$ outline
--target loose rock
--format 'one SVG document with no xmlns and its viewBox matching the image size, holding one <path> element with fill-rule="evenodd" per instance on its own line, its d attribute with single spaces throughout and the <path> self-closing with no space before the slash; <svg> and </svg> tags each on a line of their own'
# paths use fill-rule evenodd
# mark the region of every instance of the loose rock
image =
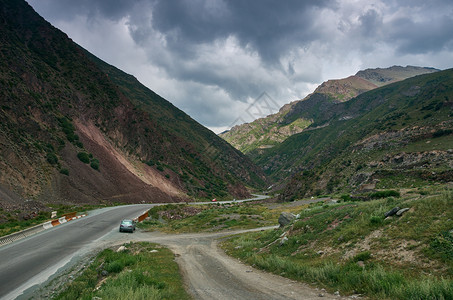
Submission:
<svg viewBox="0 0 453 300">
<path fill-rule="evenodd" d="M 399 210 L 396 212 L 397 217 L 398 216 L 399 216 L 403 215 L 407 210 L 408 212 L 409 208 L 404 208 Z"/>
<path fill-rule="evenodd" d="M 399 207 L 396 207 L 391 210 L 385 213 L 384 216 L 387 217 L 395 215 L 400 209 Z"/>
<path fill-rule="evenodd" d="M 116 252 L 121 252 L 126 250 L 126 247 L 124 246 L 120 246 L 117 250 Z"/>
<path fill-rule="evenodd" d="M 283 227 L 289 224 L 296 219 L 296 215 L 293 214 L 288 212 L 282 212 L 278 220 L 280 227 Z"/>
<path fill-rule="evenodd" d="M 280 246 L 284 245 L 288 240 L 288 239 L 286 236 L 282 238 L 280 242 Z"/>
</svg>

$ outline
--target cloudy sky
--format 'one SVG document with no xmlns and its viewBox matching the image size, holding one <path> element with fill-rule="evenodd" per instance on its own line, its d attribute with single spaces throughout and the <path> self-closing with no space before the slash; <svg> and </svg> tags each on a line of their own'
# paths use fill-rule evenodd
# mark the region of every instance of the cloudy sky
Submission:
<svg viewBox="0 0 453 300">
<path fill-rule="evenodd" d="M 107 62 L 137 77 L 142 83 L 168 100 L 204 125 L 216 132 L 223 130 L 239 121 L 250 121 L 249 106 L 265 91 L 274 104 L 267 107 L 271 110 L 291 101 L 303 98 L 325 80 L 346 77 L 362 69 L 398 65 L 416 65 L 445 69 L 453 67 L 453 1 L 447 0 L 202 0 L 27 0 L 38 13 L 80 45 Z M 267 111 L 259 110 L 256 116 Z"/>
</svg>

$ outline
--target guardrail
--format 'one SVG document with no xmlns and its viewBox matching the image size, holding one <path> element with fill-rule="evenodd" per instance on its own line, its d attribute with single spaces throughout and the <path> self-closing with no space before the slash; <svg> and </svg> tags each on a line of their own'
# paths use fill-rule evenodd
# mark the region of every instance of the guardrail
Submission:
<svg viewBox="0 0 453 300">
<path fill-rule="evenodd" d="M 136 222 L 141 222 L 149 216 L 149 210 L 146 210 L 146 211 L 142 213 L 143 214 L 133 219 Z"/>
<path fill-rule="evenodd" d="M 21 231 L 17 232 L 1 237 L 0 238 L 0 246 L 6 245 L 15 241 L 32 235 L 50 228 L 72 220 L 87 216 L 85 215 L 76 216 L 76 212 L 65 214 L 64 213 L 63 217 L 46 222 L 26 229 Z"/>
<path fill-rule="evenodd" d="M 6 245 L 15 241 L 32 235 L 50 228 L 54 227 L 72 220 L 80 218 L 86 216 L 85 214 L 77 216 L 77 212 L 72 212 L 63 215 L 63 217 L 49 221 L 21 231 L 10 234 L 6 236 L 0 237 L 0 246 Z M 133 219 L 136 222 L 141 222 L 149 216 L 148 209 L 139 216 Z"/>
<path fill-rule="evenodd" d="M 37 233 L 44 230 L 43 224 L 40 224 L 24 230 L 10 234 L 6 236 L 0 237 L 0 245 L 5 245 L 15 241 L 29 236 Z"/>
</svg>

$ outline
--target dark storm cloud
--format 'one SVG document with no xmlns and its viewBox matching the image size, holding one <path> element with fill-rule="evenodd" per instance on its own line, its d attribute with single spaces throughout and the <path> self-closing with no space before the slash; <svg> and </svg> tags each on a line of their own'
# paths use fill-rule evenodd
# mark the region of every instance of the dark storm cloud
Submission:
<svg viewBox="0 0 453 300">
<path fill-rule="evenodd" d="M 93 18 L 100 16 L 112 20 L 116 20 L 121 18 L 128 14 L 129 10 L 136 4 L 145 1 L 143 0 L 38 0 L 40 1 L 27 0 L 35 7 L 39 8 L 39 10 L 45 12 L 45 17 L 49 17 L 55 20 L 70 20 L 79 15 L 86 16 Z"/>
<path fill-rule="evenodd" d="M 451 16 L 443 16 L 436 19 L 430 19 L 422 21 L 415 21 L 409 18 L 402 18 L 395 21 L 389 26 L 394 30 L 389 36 L 389 42 L 394 41 L 399 52 L 404 53 L 415 54 L 439 51 L 440 50 L 453 50 L 453 15 Z"/>
<path fill-rule="evenodd" d="M 411 64 L 441 68 L 453 67 L 453 0 L 268 0 L 41 0 L 26 0 L 46 19 L 63 30 L 77 42 L 103 59 L 135 75 L 145 84 L 173 102 L 203 124 L 212 127 L 225 126 L 238 117 L 238 110 L 243 109 L 264 91 L 283 103 L 302 98 L 324 80 L 349 76 L 364 68 Z"/>
<path fill-rule="evenodd" d="M 112 20 L 118 20 L 125 17 L 129 18 L 130 31 L 137 44 L 143 44 L 156 31 L 163 35 L 167 44 L 165 49 L 182 59 L 191 59 L 199 55 L 196 46 L 232 36 L 237 38 L 240 45 L 258 53 L 263 61 L 274 67 L 279 64 L 279 59 L 295 48 L 305 47 L 315 40 L 323 40 L 322 28 L 313 26 L 319 17 L 315 10 L 327 9 L 335 11 L 342 5 L 341 1 L 329 0 L 308 0 L 304 1 L 294 0 L 278 1 L 272 0 L 250 1 L 224 0 L 97 0 L 30 0 L 52 19 L 70 19 L 82 14 L 90 19 L 102 17 Z M 452 22 L 453 4 L 450 0 L 400 0 L 381 2 L 388 6 L 388 11 L 379 11 L 375 9 L 366 9 L 359 17 L 360 35 L 377 42 L 394 43 L 400 52 L 413 54 L 439 50 L 451 44 L 453 32 Z M 399 9 L 408 10 L 408 15 L 384 24 L 383 14 L 389 14 Z M 418 21 L 414 21 L 413 12 L 417 12 L 424 18 Z M 342 19 L 334 21 L 340 23 Z"/>
<path fill-rule="evenodd" d="M 323 0 L 299 1 L 295 0 L 281 1 L 225 1 L 199 1 L 169 0 L 157 2 L 153 9 L 153 16 L 152 21 L 155 29 L 172 37 L 169 41 L 173 48 L 183 51 L 187 48 L 182 45 L 197 43 L 208 43 L 220 38 L 225 38 L 231 35 L 237 37 L 243 47 L 250 46 L 259 53 L 262 59 L 267 62 L 274 62 L 283 54 L 296 45 L 302 45 L 311 41 L 318 35 L 311 25 L 315 16 L 310 15 L 313 9 L 326 6 L 332 6 L 333 0 Z"/>
</svg>

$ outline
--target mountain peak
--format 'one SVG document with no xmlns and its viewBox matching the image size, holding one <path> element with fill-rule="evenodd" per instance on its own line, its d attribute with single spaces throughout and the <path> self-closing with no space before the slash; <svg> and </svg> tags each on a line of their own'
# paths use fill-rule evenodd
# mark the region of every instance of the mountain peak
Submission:
<svg viewBox="0 0 453 300">
<path fill-rule="evenodd" d="M 319 119 L 320 115 L 331 115 L 335 112 L 333 104 L 348 101 L 363 93 L 387 84 L 399 81 L 418 75 L 430 73 L 438 71 L 437 69 L 409 66 L 393 66 L 388 68 L 382 68 L 368 69 L 361 71 L 356 74 L 343 79 L 335 79 L 326 81 L 317 87 L 314 92 L 303 99 L 286 104 L 276 113 L 249 123 L 236 126 L 229 131 L 219 135 L 235 147 L 246 154 L 252 152 L 257 149 L 270 148 L 282 142 L 289 137 L 304 130 L 315 121 Z"/>
</svg>

